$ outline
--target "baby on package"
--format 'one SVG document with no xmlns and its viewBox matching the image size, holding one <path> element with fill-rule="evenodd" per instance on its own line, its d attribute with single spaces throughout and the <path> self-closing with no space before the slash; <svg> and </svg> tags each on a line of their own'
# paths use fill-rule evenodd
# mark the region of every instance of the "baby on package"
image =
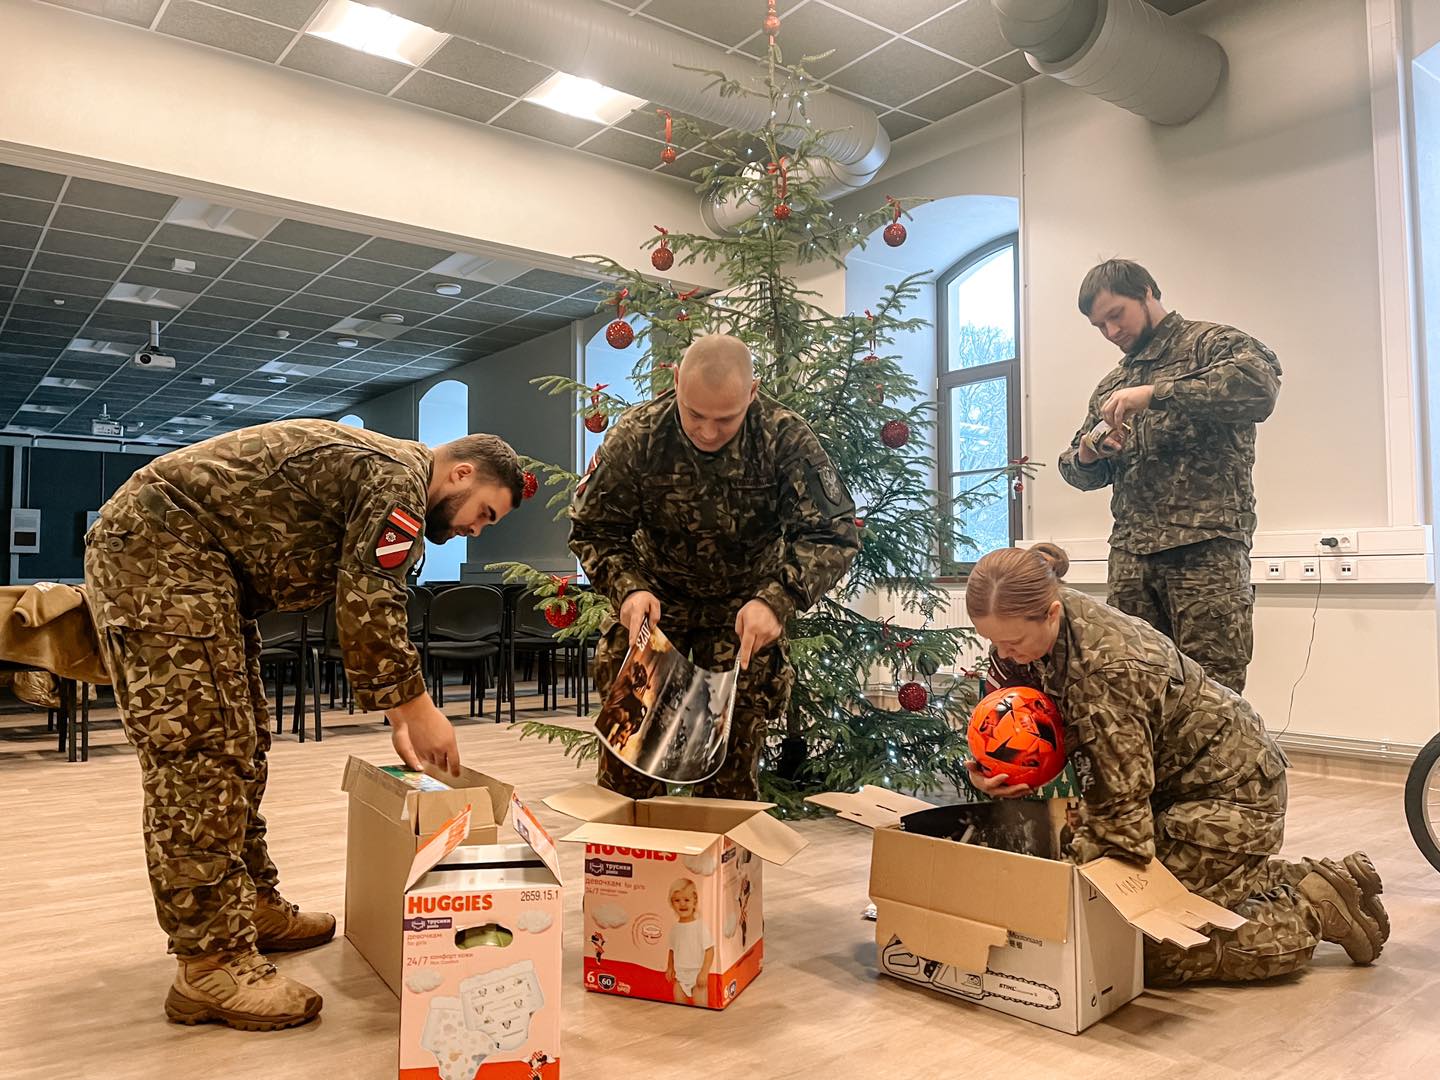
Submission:
<svg viewBox="0 0 1440 1080">
<path fill-rule="evenodd" d="M 683 877 L 675 880 L 669 889 L 669 902 L 677 917 L 677 924 L 670 930 L 666 977 L 672 985 L 675 1002 L 688 1005 L 708 1005 L 708 979 L 714 959 L 714 942 L 708 927 L 699 917 L 700 907 L 697 887 L 691 879 Z"/>
</svg>

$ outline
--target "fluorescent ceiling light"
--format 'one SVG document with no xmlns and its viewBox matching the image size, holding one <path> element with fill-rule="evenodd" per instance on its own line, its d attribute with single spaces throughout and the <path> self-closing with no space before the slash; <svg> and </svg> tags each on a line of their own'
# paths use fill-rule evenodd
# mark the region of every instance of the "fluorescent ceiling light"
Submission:
<svg viewBox="0 0 1440 1080">
<path fill-rule="evenodd" d="M 415 66 L 422 64 L 449 36 L 417 23 L 399 17 L 379 9 L 346 0 L 330 0 L 307 28 L 308 33 L 369 54 Z"/>
<path fill-rule="evenodd" d="M 646 99 L 629 95 L 589 80 L 576 77 L 563 72 L 555 72 L 526 96 L 525 100 L 568 115 L 608 125 L 612 124 L 646 103 Z"/>
</svg>

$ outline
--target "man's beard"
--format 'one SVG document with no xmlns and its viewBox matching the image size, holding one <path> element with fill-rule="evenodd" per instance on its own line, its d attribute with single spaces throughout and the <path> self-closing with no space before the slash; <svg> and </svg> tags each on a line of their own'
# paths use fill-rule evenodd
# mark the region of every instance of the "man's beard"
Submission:
<svg viewBox="0 0 1440 1080">
<path fill-rule="evenodd" d="M 1145 326 L 1129 349 L 1127 354 L 1133 356 L 1143 350 L 1154 335 L 1155 329 L 1153 318 L 1147 305 L 1145 311 L 1146 321 Z"/>
<path fill-rule="evenodd" d="M 458 506 L 464 500 L 461 494 L 451 494 L 426 512 L 424 534 L 427 541 L 438 544 L 443 543 L 453 538 L 453 522 Z"/>
</svg>

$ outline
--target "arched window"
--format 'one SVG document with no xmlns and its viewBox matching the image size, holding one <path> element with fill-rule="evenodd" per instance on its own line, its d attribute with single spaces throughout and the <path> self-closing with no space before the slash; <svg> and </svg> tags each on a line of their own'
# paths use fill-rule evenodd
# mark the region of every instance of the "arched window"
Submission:
<svg viewBox="0 0 1440 1080">
<path fill-rule="evenodd" d="M 363 429 L 365 428 L 365 423 L 362 417 L 357 414 L 352 413 L 340 417 L 338 421 L 339 423 Z"/>
<path fill-rule="evenodd" d="M 456 380 L 445 380 L 434 385 L 420 399 L 418 409 L 419 440 L 432 447 L 461 437 L 468 433 L 468 385 Z M 455 581 L 459 579 L 461 566 L 466 557 L 467 543 L 465 537 L 457 537 L 443 544 L 426 543 L 424 563 L 420 575 L 420 581 Z"/>
<path fill-rule="evenodd" d="M 1019 455 L 1018 284 L 1017 236 L 1011 234 L 971 251 L 938 279 L 937 309 L 939 329 L 939 476 L 941 489 L 948 496 L 966 491 Z M 946 553 L 952 569 L 963 569 L 991 549 L 1012 545 L 1021 533 L 1021 502 L 1002 487 L 997 498 L 961 513 L 974 547 Z"/>
</svg>

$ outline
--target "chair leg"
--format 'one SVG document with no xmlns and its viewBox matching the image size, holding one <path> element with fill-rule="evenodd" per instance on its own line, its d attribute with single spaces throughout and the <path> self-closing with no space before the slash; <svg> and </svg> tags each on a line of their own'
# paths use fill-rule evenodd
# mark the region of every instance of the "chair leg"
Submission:
<svg viewBox="0 0 1440 1080">
<path fill-rule="evenodd" d="M 81 749 L 80 758 L 81 762 L 88 761 L 89 751 L 89 739 L 90 735 L 89 684 L 83 682 L 79 684 L 81 696 Z"/>
<path fill-rule="evenodd" d="M 322 712 L 320 698 L 320 659 L 317 653 L 312 653 L 314 665 L 315 677 L 312 683 L 315 729 L 315 738 L 317 742 L 322 740 Z"/>
</svg>

